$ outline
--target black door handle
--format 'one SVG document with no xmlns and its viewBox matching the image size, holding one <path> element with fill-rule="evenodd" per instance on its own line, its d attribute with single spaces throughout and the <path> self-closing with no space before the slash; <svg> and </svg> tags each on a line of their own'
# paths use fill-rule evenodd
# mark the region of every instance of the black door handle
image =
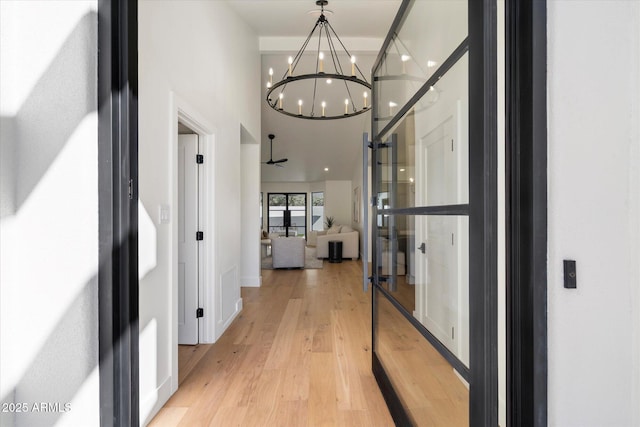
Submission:
<svg viewBox="0 0 640 427">
<path fill-rule="evenodd" d="M 425 254 L 426 248 L 426 246 L 424 242 L 416 249 L 418 249 L 424 254 Z"/>
</svg>

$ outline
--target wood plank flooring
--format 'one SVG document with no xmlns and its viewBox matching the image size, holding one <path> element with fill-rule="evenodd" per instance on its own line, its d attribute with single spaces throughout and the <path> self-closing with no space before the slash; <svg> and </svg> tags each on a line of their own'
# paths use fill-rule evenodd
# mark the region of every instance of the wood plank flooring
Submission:
<svg viewBox="0 0 640 427">
<path fill-rule="evenodd" d="M 180 365 L 180 387 L 149 425 L 158 426 L 393 426 L 392 420 L 371 371 L 370 294 L 361 292 L 361 262 L 347 261 L 340 264 L 324 263 L 324 269 L 292 270 L 263 270 L 263 286 L 259 288 L 242 288 L 244 310 L 220 339 L 213 345 L 182 349 Z"/>
</svg>

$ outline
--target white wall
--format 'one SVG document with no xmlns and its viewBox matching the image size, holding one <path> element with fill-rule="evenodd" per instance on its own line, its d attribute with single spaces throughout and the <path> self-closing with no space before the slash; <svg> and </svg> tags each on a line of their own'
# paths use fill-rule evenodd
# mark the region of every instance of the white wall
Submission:
<svg viewBox="0 0 640 427">
<path fill-rule="evenodd" d="M 640 155 L 640 1 L 566 1 L 550 0 L 548 4 L 548 180 L 549 260 L 548 296 L 549 426 L 640 426 L 640 305 L 639 301 L 640 273 L 640 181 L 639 177 Z M 564 289 L 562 263 L 565 258 L 577 261 L 577 289 Z"/>
<path fill-rule="evenodd" d="M 335 224 L 346 225 L 352 224 L 352 184 L 350 180 L 327 180 L 325 183 L 325 216 L 333 216 L 335 220 Z"/>
<path fill-rule="evenodd" d="M 146 211 L 155 222 L 157 265 L 140 280 L 140 381 L 141 421 L 148 420 L 162 405 L 177 387 L 177 369 L 176 270 L 172 267 L 175 260 L 177 231 L 175 220 L 177 199 L 176 156 L 175 138 L 177 121 L 176 108 L 185 110 L 210 134 L 204 144 L 206 203 L 210 214 L 204 219 L 205 245 L 207 263 L 203 296 L 205 340 L 212 341 L 218 338 L 241 308 L 240 287 L 242 210 L 241 189 L 241 126 L 251 135 L 260 135 L 260 62 L 257 37 L 222 1 L 139 1 L 139 151 L 140 199 Z M 169 224 L 159 224 L 157 213 L 160 205 L 169 205 L 173 219 Z M 147 238 L 141 234 L 141 249 Z"/>
<path fill-rule="evenodd" d="M 241 147 L 242 164 L 241 191 L 242 198 L 241 237 L 242 242 L 241 249 L 242 253 L 240 275 L 240 286 L 253 287 L 259 287 L 261 283 L 260 268 L 260 243 L 258 237 L 260 233 L 261 225 L 259 221 L 260 197 L 260 145 L 254 140 L 248 137 L 243 141 Z"/>
<path fill-rule="evenodd" d="M 44 425 L 99 426 L 98 325 L 98 210 L 97 25 L 97 1 L 46 2 L 2 1 L 0 5 L 0 95 L 2 168 L 0 172 L 0 284 L 0 400 L 4 403 L 27 403 L 20 413 L 13 413 L 3 406 L 0 412 L 0 424 L 4 426 L 40 426 Z M 56 410 L 34 411 L 35 402 L 52 403 Z"/>
</svg>

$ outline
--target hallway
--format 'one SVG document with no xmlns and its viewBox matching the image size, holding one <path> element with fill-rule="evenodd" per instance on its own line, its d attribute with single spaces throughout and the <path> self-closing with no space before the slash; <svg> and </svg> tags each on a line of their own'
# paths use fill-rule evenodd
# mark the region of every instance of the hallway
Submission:
<svg viewBox="0 0 640 427">
<path fill-rule="evenodd" d="M 324 269 L 290 270 L 280 271 L 262 270 L 262 288 L 242 288 L 244 310 L 215 345 L 181 348 L 181 357 L 186 348 L 187 359 L 180 360 L 180 388 L 149 425 L 156 426 L 301 426 L 305 425 L 392 426 L 393 422 L 371 371 L 371 294 L 361 292 L 361 262 L 347 261 L 341 264 L 324 263 Z M 190 352 L 193 358 L 197 363 L 188 363 Z M 182 372 L 190 369 L 185 378 Z"/>
</svg>

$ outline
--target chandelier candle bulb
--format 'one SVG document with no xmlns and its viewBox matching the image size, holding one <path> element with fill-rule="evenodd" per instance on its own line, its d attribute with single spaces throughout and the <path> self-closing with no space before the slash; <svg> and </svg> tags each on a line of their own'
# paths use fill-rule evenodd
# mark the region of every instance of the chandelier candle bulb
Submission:
<svg viewBox="0 0 640 427">
<path fill-rule="evenodd" d="M 405 54 L 401 55 L 402 69 L 402 74 L 406 74 L 406 67 L 405 63 L 411 59 L 412 58 L 408 55 Z"/>
<path fill-rule="evenodd" d="M 270 88 L 273 83 L 273 72 L 274 74 L 273 68 L 269 68 L 269 86 Z"/>
<path fill-rule="evenodd" d="M 364 109 L 365 108 L 367 108 L 367 103 L 368 93 L 365 91 L 363 94 Z"/>
<path fill-rule="evenodd" d="M 292 70 L 293 58 L 290 56 L 288 59 L 288 75 L 291 76 L 292 76 Z"/>
<path fill-rule="evenodd" d="M 302 115 L 302 107 L 303 101 L 300 99 L 298 102 L 298 115 Z"/>
<path fill-rule="evenodd" d="M 325 53 L 321 52 L 319 54 L 319 72 L 322 73 L 324 72 L 323 62 L 324 58 L 324 54 Z"/>
<path fill-rule="evenodd" d="M 283 109 L 282 105 L 283 99 L 283 95 L 284 97 L 283 93 L 280 93 L 279 96 L 279 109 L 281 110 Z"/>
<path fill-rule="evenodd" d="M 355 56 L 351 56 L 351 75 L 354 76 L 356 75 L 355 70 L 355 64 L 356 60 Z"/>
<path fill-rule="evenodd" d="M 348 114 L 348 110 L 349 100 L 347 99 L 345 99 L 345 115 Z"/>
<path fill-rule="evenodd" d="M 394 102 L 393 101 L 389 102 L 389 116 L 393 116 L 393 107 L 397 106 L 398 105 Z"/>
<path fill-rule="evenodd" d="M 322 108 L 322 117 L 326 116 L 325 115 L 325 111 L 326 103 L 324 100 L 321 104 Z"/>
</svg>

